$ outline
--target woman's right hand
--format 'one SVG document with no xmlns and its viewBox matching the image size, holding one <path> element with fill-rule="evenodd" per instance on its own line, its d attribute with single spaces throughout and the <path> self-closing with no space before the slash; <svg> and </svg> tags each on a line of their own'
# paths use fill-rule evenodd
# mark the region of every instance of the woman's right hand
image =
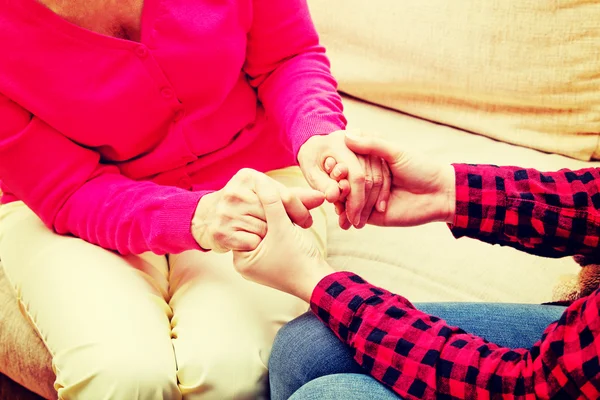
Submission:
<svg viewBox="0 0 600 400">
<path fill-rule="evenodd" d="M 442 164 L 428 158 L 419 155 L 406 152 L 396 144 L 372 137 L 357 137 L 346 134 L 346 143 L 348 148 L 358 154 L 377 156 L 386 161 L 392 174 L 392 183 L 389 203 L 384 212 L 374 210 L 367 221 L 371 224 L 382 226 L 414 226 L 436 221 L 454 223 L 456 191 L 454 166 L 447 164 Z M 342 213 L 344 208 L 337 205 L 337 213 Z M 334 171 L 334 176 L 344 176 Z"/>
<path fill-rule="evenodd" d="M 218 252 L 237 251 L 252 251 L 257 247 L 266 234 L 267 230 L 266 218 L 263 207 L 256 193 L 257 182 L 265 182 L 265 175 L 257 171 L 249 169 L 243 169 L 234 175 L 223 189 L 203 196 L 198 205 L 192 221 L 192 234 L 201 248 Z M 309 228 L 313 222 L 309 210 L 322 205 L 325 196 L 320 192 L 315 190 L 302 188 L 288 188 L 266 176 L 266 180 L 277 191 L 292 222 L 303 228 Z"/>
</svg>

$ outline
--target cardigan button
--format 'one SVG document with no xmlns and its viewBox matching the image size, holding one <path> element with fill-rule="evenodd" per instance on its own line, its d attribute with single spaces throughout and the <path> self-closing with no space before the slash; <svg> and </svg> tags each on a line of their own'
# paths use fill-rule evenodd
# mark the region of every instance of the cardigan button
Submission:
<svg viewBox="0 0 600 400">
<path fill-rule="evenodd" d="M 147 57 L 148 53 L 148 51 L 145 46 L 141 45 L 136 48 L 135 52 L 138 57 L 143 58 Z"/>
<path fill-rule="evenodd" d="M 161 90 L 161 94 L 163 98 L 168 99 L 169 99 L 173 98 L 174 94 L 173 90 L 169 87 L 163 87 Z"/>
</svg>

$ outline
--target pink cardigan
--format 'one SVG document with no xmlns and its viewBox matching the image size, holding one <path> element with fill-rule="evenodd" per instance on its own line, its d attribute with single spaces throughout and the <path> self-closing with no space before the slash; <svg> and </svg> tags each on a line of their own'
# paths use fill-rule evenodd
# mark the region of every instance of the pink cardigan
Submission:
<svg viewBox="0 0 600 400">
<path fill-rule="evenodd" d="M 35 0 L 0 0 L 0 176 L 4 203 L 22 199 L 46 224 L 60 234 L 71 234 L 119 253 L 176 253 L 199 248 L 191 234 L 191 218 L 203 193 L 221 188 L 235 172 L 244 167 L 266 171 L 294 164 L 299 147 L 312 135 L 327 134 L 345 127 L 341 101 L 323 48 L 319 44 L 305 0 L 230 0 L 224 1 L 146 0 L 143 11 L 140 43 L 100 35 L 67 22 Z"/>
</svg>

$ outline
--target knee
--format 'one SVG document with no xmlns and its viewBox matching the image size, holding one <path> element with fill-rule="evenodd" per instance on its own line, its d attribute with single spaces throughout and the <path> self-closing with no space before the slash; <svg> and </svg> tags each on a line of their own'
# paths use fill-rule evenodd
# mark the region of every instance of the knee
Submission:
<svg viewBox="0 0 600 400">
<path fill-rule="evenodd" d="M 310 364 L 314 356 L 314 352 L 315 348 L 320 346 L 318 342 L 312 340 L 317 336 L 324 336 L 319 333 L 324 332 L 326 328 L 312 313 L 308 312 L 286 324 L 280 329 L 275 338 L 272 349 L 269 361 L 269 368 L 270 374 L 277 374 L 287 371 L 291 371 L 290 364 L 297 368 Z"/>
<path fill-rule="evenodd" d="M 236 343 L 223 343 L 222 347 L 215 343 L 208 349 L 203 349 L 192 355 L 182 355 L 178 360 L 178 375 L 179 386 L 185 400 L 200 399 L 222 399 L 241 398 L 245 399 L 266 398 L 268 386 L 266 365 L 262 358 L 263 352 L 268 352 L 269 348 L 261 348 L 255 343 L 241 341 Z"/>
<path fill-rule="evenodd" d="M 303 386 L 291 396 L 289 400 L 317 400 L 321 399 L 336 400 L 344 400 L 348 399 L 363 400 L 398 400 L 399 397 L 380 383 L 370 376 L 359 374 L 336 374 L 322 377 L 311 381 Z"/>
<path fill-rule="evenodd" d="M 357 373 L 361 371 L 360 366 L 354 361 L 351 351 L 313 314 L 309 312 L 292 321 L 283 327 L 276 336 L 269 363 L 269 373 L 272 399 L 287 399 L 293 393 L 309 381 L 322 376 L 339 373 Z"/>
<path fill-rule="evenodd" d="M 106 354 L 88 358 L 88 362 L 73 364 L 67 369 L 59 369 L 57 375 L 58 396 L 62 399 L 83 399 L 88 400 L 108 398 L 118 400 L 138 400 L 180 399 L 181 395 L 177 383 L 175 365 L 153 357 L 152 350 L 142 354 Z"/>
</svg>

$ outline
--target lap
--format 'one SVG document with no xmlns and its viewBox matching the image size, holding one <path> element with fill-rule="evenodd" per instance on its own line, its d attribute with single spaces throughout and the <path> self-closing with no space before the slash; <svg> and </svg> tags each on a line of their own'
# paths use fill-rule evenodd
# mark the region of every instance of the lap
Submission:
<svg viewBox="0 0 600 400">
<path fill-rule="evenodd" d="M 352 351 L 346 346 L 323 324 L 310 311 L 291 322 L 282 329 L 276 338 L 270 363 L 270 382 L 273 400 L 288 398 L 297 390 L 309 382 L 322 376 L 334 374 L 354 374 L 363 372 L 361 367 L 354 361 Z M 468 332 L 485 338 L 500 345 L 510 347 L 531 347 L 541 336 L 546 327 L 552 322 L 559 318 L 565 307 L 538 305 L 463 303 L 425 303 L 414 305 L 419 309 L 442 318 L 452 325 L 461 327 Z"/>
<path fill-rule="evenodd" d="M 53 234 L 21 201 L 0 207 L 0 253 L 7 278 L 14 289 L 25 316 L 31 321 L 53 357 L 53 366 L 57 374 L 55 386 L 60 396 L 66 398 L 77 396 L 94 398 L 108 389 L 104 379 L 96 379 L 97 385 L 87 383 L 92 376 L 129 375 L 129 371 L 143 364 L 171 381 L 170 390 L 176 390 L 175 360 L 170 339 L 169 307 L 165 301 L 167 264 L 165 258 L 153 255 L 123 257 L 76 238 Z"/>
<path fill-rule="evenodd" d="M 245 281 L 233 269 L 231 255 L 190 251 L 167 258 L 148 253 L 140 256 L 122 256 L 76 238 L 58 235 L 46 228 L 35 214 L 20 201 L 0 207 L 0 253 L 6 274 L 24 310 L 53 356 L 53 364 L 57 373 L 56 386 L 65 398 L 69 397 L 69 388 L 91 387 L 85 380 L 100 373 L 98 367 L 113 368 L 115 373 L 148 368 L 167 377 L 169 382 L 160 382 L 192 399 L 197 394 L 205 398 L 224 398 L 215 386 L 220 385 L 233 392 L 255 390 L 259 380 L 264 379 L 267 361 L 274 336 L 280 327 L 307 309 L 307 305 L 283 293 Z M 313 212 L 314 226 L 305 233 L 311 235 L 323 252 L 326 244 L 326 220 L 322 209 Z M 286 168 L 268 174 L 288 186 L 306 186 L 305 182 L 298 168 Z M 241 382 L 237 389 L 234 384 L 237 380 Z M 252 381 L 255 387 L 249 387 L 248 381 Z"/>
<path fill-rule="evenodd" d="M 530 348 L 541 336 L 546 327 L 551 323 L 559 319 L 566 307 L 559 306 L 527 304 L 493 303 L 419 303 L 414 305 L 422 311 L 442 318 L 450 325 L 459 327 L 468 332 L 484 338 L 501 346 L 513 348 Z"/>
</svg>

